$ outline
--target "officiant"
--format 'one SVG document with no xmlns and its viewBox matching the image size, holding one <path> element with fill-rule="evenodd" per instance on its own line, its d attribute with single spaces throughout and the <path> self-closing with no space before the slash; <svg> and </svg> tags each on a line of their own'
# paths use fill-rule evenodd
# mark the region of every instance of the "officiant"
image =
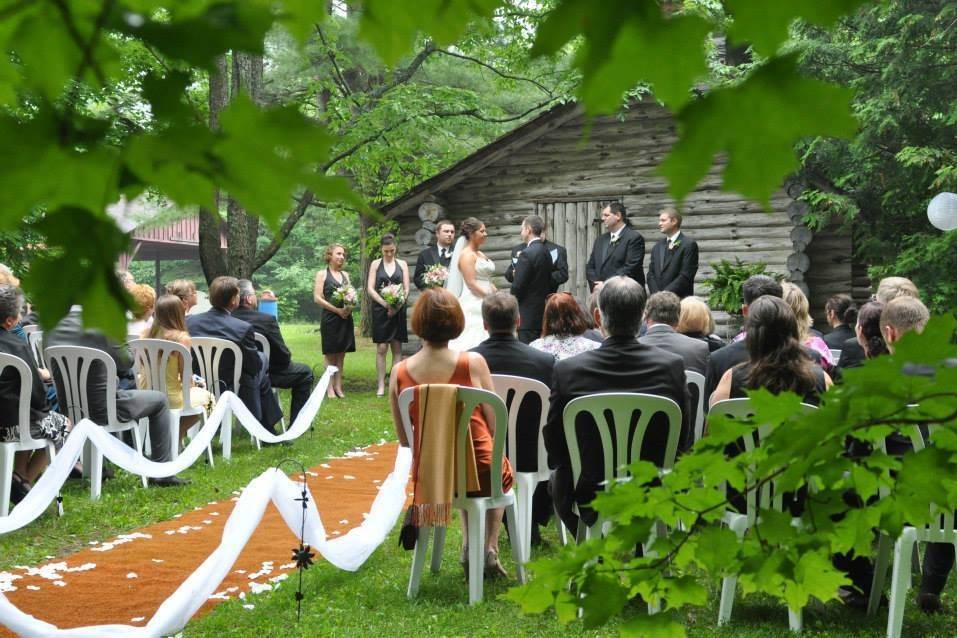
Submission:
<svg viewBox="0 0 957 638">
<path fill-rule="evenodd" d="M 425 275 L 432 266 L 440 265 L 448 268 L 450 264 L 455 236 L 455 224 L 447 219 L 437 222 L 435 231 L 436 245 L 428 247 L 421 252 L 417 260 L 413 278 L 415 285 L 420 291 L 430 287 L 424 280 Z"/>
<path fill-rule="evenodd" d="M 643 287 L 645 283 L 643 264 L 645 245 L 643 236 L 628 225 L 627 210 L 621 202 L 612 202 L 601 211 L 602 223 L 607 232 L 602 233 L 595 241 L 591 254 L 586 265 L 586 276 L 591 291 L 601 287 L 604 281 L 615 276 L 625 276 L 634 280 Z"/>
</svg>

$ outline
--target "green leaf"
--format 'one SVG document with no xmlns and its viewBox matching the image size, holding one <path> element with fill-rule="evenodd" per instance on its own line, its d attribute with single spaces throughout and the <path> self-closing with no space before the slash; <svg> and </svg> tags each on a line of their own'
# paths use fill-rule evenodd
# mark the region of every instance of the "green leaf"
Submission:
<svg viewBox="0 0 957 638">
<path fill-rule="evenodd" d="M 789 27 L 796 19 L 802 19 L 822 27 L 830 27 L 841 17 L 851 12 L 863 4 L 866 0 L 828 0 L 824 2 L 768 2 L 764 0 L 725 0 L 726 8 L 733 18 L 733 22 L 729 32 L 730 39 L 738 43 L 750 43 L 758 53 L 764 56 L 770 56 L 777 52 L 779 46 L 787 40 Z"/>
<path fill-rule="evenodd" d="M 795 55 L 773 59 L 736 86 L 711 91 L 701 99 L 686 105 L 677 115 L 680 138 L 658 170 L 669 180 L 669 193 L 680 203 L 709 171 L 718 152 L 725 152 L 727 156 L 722 189 L 735 191 L 761 202 L 767 209 L 771 194 L 780 188 L 784 178 L 799 166 L 792 147 L 798 139 L 810 135 L 849 136 L 855 132 L 856 124 L 850 113 L 851 90 L 798 75 Z"/>
<path fill-rule="evenodd" d="M 619 579 L 612 575 L 592 572 L 586 577 L 582 589 L 583 594 L 580 600 L 583 623 L 586 629 L 590 629 L 603 625 L 610 618 L 620 612 L 628 599 L 625 588 Z"/>
<path fill-rule="evenodd" d="M 813 596 L 819 600 L 826 601 L 837 597 L 838 587 L 851 584 L 847 576 L 834 567 L 829 557 L 817 552 L 807 552 L 801 556 L 795 568 L 795 581 L 785 583 L 785 599 L 789 607 L 795 609 L 803 608 L 807 604 L 809 597 Z"/>
</svg>

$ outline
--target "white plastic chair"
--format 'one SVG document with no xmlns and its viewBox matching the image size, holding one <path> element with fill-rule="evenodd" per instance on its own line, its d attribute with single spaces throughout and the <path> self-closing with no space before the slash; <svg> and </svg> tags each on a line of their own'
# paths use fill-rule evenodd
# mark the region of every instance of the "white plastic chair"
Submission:
<svg viewBox="0 0 957 638">
<path fill-rule="evenodd" d="M 39 324 L 30 324 L 21 326 L 22 331 L 26 334 L 29 334 L 36 331 L 40 331 L 41 327 Z"/>
<path fill-rule="evenodd" d="M 832 358 L 835 363 L 839 362 L 843 351 L 842 349 L 829 349 Z"/>
<path fill-rule="evenodd" d="M 33 383 L 32 373 L 27 363 L 14 355 L 0 353 L 0 376 L 4 373 L 7 367 L 13 367 L 20 376 L 20 390 L 17 414 L 17 422 L 19 430 L 19 442 L 0 443 L 0 518 L 8 515 L 14 468 L 14 455 L 18 452 L 40 450 L 46 448 L 51 464 L 55 456 L 55 448 L 52 441 L 32 438 L 30 431 L 30 405 Z"/>
<path fill-rule="evenodd" d="M 146 388 L 168 395 L 166 370 L 171 356 L 177 354 L 183 362 L 182 381 L 183 408 L 170 408 L 170 429 L 171 459 L 178 458 L 180 422 L 182 416 L 200 415 L 200 423 L 205 424 L 207 411 L 201 406 L 191 406 L 190 390 L 192 371 L 192 356 L 189 349 L 179 343 L 160 339 L 137 339 L 128 343 L 132 351 L 136 375 L 141 375 Z M 207 448 L 207 456 L 210 467 L 215 466 L 211 443 Z"/>
<path fill-rule="evenodd" d="M 225 389 L 224 383 L 219 377 L 219 368 L 222 355 L 228 351 L 232 353 L 234 361 L 231 389 L 238 394 L 242 363 L 242 353 L 238 345 L 228 340 L 210 337 L 191 337 L 191 347 L 199 369 L 199 376 L 206 380 L 207 389 L 213 393 L 214 397 L 218 402 L 222 393 Z M 232 414 L 231 409 L 227 406 L 220 429 L 220 436 L 223 458 L 231 459 Z M 259 440 L 253 437 L 258 448 Z"/>
<path fill-rule="evenodd" d="M 56 382 L 60 410 L 65 410 L 74 425 L 84 418 L 93 419 L 87 383 L 93 364 L 104 366 L 106 380 L 105 395 L 103 399 L 107 415 L 106 423 L 96 423 L 109 433 L 131 431 L 136 451 L 142 454 L 143 438 L 137 421 L 120 422 L 118 418 L 116 405 L 117 379 L 116 364 L 107 353 L 96 349 L 78 346 L 52 346 L 45 349 L 44 354 L 51 367 L 50 371 Z M 101 453 L 92 443 L 88 442 L 84 445 L 83 458 L 83 471 L 91 477 L 91 499 L 96 500 L 101 495 L 103 458 Z M 147 476 L 141 476 L 143 486 L 147 487 Z"/>
<path fill-rule="evenodd" d="M 768 504 L 774 509 L 781 512 L 784 508 L 783 494 L 776 489 L 776 480 L 762 486 L 760 496 L 752 490 L 746 494 L 746 513 L 725 512 L 724 521 L 740 540 L 754 525 L 758 514 L 758 495 L 761 502 Z M 739 420 L 754 418 L 754 411 L 748 398 L 739 398 L 719 401 L 712 406 L 709 415 L 723 415 Z M 733 607 L 737 580 L 737 575 L 729 575 L 723 579 L 719 608 L 718 625 L 722 625 L 730 620 Z M 803 628 L 803 610 L 788 608 L 789 629 L 799 633 Z M 751 451 L 757 446 L 753 436 L 742 437 L 746 453 Z M 769 432 L 767 426 L 759 426 L 757 445 Z M 815 411 L 817 407 L 809 404 L 801 404 L 804 411 Z"/>
<path fill-rule="evenodd" d="M 686 386 L 692 386 L 696 388 L 697 396 L 697 400 L 694 409 L 694 442 L 697 442 L 703 435 L 703 430 L 705 419 L 705 376 L 695 371 L 685 370 Z"/>
<path fill-rule="evenodd" d="M 46 368 L 46 366 L 43 355 L 43 331 L 37 329 L 26 333 L 28 345 L 30 346 L 35 362 L 38 368 Z"/>
<path fill-rule="evenodd" d="M 267 367 L 271 356 L 271 350 L 270 345 L 266 337 L 260 333 L 254 331 L 254 338 L 258 346 L 265 356 L 267 363 Z M 286 430 L 286 425 L 284 416 L 282 416 L 280 420 L 280 427 L 284 433 Z M 279 389 L 275 387 L 272 387 L 272 391 L 278 403 L 279 401 Z"/>
<path fill-rule="evenodd" d="M 525 562 L 530 558 L 533 496 L 539 483 L 550 480 L 550 473 L 542 430 L 546 422 L 548 414 L 550 390 L 544 383 L 533 379 L 510 375 L 492 374 L 492 379 L 496 394 L 501 398 L 508 408 L 508 416 L 507 455 L 513 470 L 517 491 L 517 519 L 523 558 Z M 537 426 L 538 430 L 536 454 L 536 472 L 519 472 L 517 436 L 519 410 L 524 400 L 530 394 L 537 394 L 540 400 L 541 409 Z M 560 535 L 562 531 L 560 519 L 556 516 Z"/>
<path fill-rule="evenodd" d="M 490 471 L 491 496 L 485 497 L 467 497 L 466 463 L 457 463 L 455 481 L 455 495 L 452 502 L 453 508 L 466 510 L 468 519 L 469 603 L 476 604 L 482 601 L 484 584 L 484 555 L 486 512 L 490 509 L 505 508 L 509 535 L 514 539 L 518 538 L 514 490 L 502 493 L 501 477 L 507 428 L 500 426 L 509 420 L 504 402 L 493 392 L 476 388 L 459 386 L 457 399 L 462 405 L 461 416 L 457 425 L 456 446 L 460 458 L 465 458 L 470 418 L 475 408 L 482 404 L 488 404 L 494 410 L 496 427 L 493 439 L 492 461 Z M 407 595 L 411 599 L 417 596 L 432 526 L 419 526 Z M 398 401 L 400 413 L 407 440 L 414 450 L 414 436 L 409 412 L 416 388 L 408 388 L 400 394 Z M 430 571 L 437 574 L 440 568 L 446 528 L 436 526 Z M 520 543 L 512 542 L 512 549 L 519 581 L 525 583 L 525 576 Z"/>
</svg>

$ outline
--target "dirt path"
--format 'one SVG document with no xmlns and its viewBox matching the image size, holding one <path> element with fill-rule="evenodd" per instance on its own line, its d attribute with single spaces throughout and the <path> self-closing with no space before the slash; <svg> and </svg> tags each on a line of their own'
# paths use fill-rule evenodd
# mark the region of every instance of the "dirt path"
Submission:
<svg viewBox="0 0 957 638">
<path fill-rule="evenodd" d="M 19 567 L 0 573 L 0 589 L 19 609 L 62 628 L 111 623 L 144 625 L 160 605 L 219 544 L 224 524 L 233 509 L 237 492 L 231 498 L 209 504 L 160 523 L 136 530 L 105 542 L 92 542 L 87 549 L 35 567 Z M 335 537 L 360 524 L 376 495 L 377 487 L 393 469 L 396 444 L 369 447 L 312 468 L 307 472 L 307 480 L 328 533 Z M 268 589 L 294 568 L 290 551 L 298 542 L 272 505 L 229 574 L 196 616 L 206 613 L 218 603 L 237 596 L 255 602 L 254 594 Z M 0 636 L 12 635 L 0 626 Z"/>
</svg>

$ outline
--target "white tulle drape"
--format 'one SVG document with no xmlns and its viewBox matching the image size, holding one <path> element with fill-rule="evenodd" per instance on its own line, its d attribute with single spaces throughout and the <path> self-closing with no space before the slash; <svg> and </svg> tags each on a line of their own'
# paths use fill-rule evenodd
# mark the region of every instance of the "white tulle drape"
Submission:
<svg viewBox="0 0 957 638">
<path fill-rule="evenodd" d="M 268 504 L 272 502 L 295 535 L 299 538 L 303 520 L 303 511 L 300 499 L 301 484 L 293 481 L 278 469 L 269 469 L 250 482 L 243 491 L 224 527 L 220 545 L 157 610 L 146 626 L 111 625 L 93 626 L 62 630 L 19 610 L 0 593 L 0 624 L 22 636 L 158 637 L 177 633 L 215 591 L 229 571 L 258 525 Z M 70 434 L 60 453 L 27 496 L 7 517 L 0 518 L 0 535 L 21 528 L 42 514 L 55 498 L 87 439 L 116 465 L 132 473 L 154 477 L 172 476 L 193 464 L 203 453 L 230 409 L 245 429 L 266 443 L 293 440 L 308 430 L 320 406 L 335 368 L 329 367 L 290 429 L 281 435 L 272 435 L 251 415 L 235 394 L 224 392 L 206 423 L 180 456 L 170 463 L 156 463 L 147 459 L 88 420 L 81 421 Z M 399 447 L 392 473 L 382 483 L 368 515 L 361 525 L 342 536 L 328 540 L 313 497 L 307 503 L 303 541 L 318 551 L 331 564 L 346 571 L 356 571 L 384 540 L 397 521 L 406 499 L 406 490 L 412 459 L 410 449 Z"/>
<path fill-rule="evenodd" d="M 461 255 L 468 242 L 464 236 L 460 236 L 456 241 L 450 261 L 445 287 L 448 290 L 456 297 L 460 296 L 464 287 L 464 280 L 459 265 Z"/>
</svg>

